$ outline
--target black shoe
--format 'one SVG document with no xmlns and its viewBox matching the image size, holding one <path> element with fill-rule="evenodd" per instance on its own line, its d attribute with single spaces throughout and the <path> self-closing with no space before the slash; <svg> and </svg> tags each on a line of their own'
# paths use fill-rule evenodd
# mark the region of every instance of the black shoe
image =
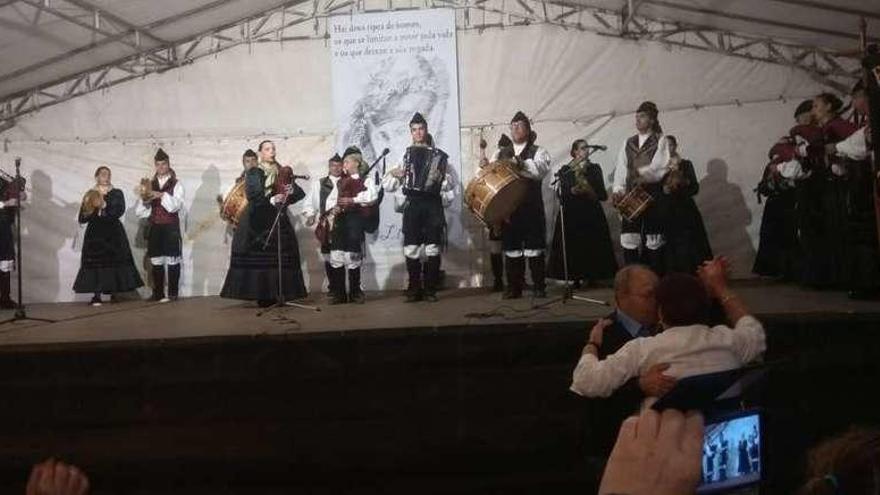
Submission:
<svg viewBox="0 0 880 495">
<path fill-rule="evenodd" d="M 331 295 L 329 303 L 331 305 L 335 305 L 344 304 L 348 302 L 348 298 L 345 294 L 335 293 Z"/>
<path fill-rule="evenodd" d="M 435 293 L 428 293 L 426 292 L 423 297 L 424 301 L 429 302 L 438 302 L 438 298 Z"/>
<path fill-rule="evenodd" d="M 158 302 L 162 300 L 165 296 L 161 293 L 153 292 L 149 299 L 149 301 L 156 302 Z"/>
<path fill-rule="evenodd" d="M 365 294 L 360 290 L 354 290 L 349 296 L 349 302 L 357 304 L 365 304 Z"/>
<path fill-rule="evenodd" d="M 511 287 L 508 287 L 502 295 L 502 299 L 508 300 L 509 299 L 518 299 L 522 297 L 522 290 L 515 290 Z"/>
<path fill-rule="evenodd" d="M 422 290 L 418 289 L 407 289 L 406 294 L 405 302 L 410 303 L 421 301 L 423 298 Z"/>
<path fill-rule="evenodd" d="M 257 303 L 258 307 L 263 308 L 267 308 L 273 306 L 276 302 L 275 300 L 271 299 L 265 299 L 261 300 L 258 300 Z"/>
<path fill-rule="evenodd" d="M 100 295 L 99 294 L 95 294 L 91 300 L 90 303 L 91 306 L 97 307 L 102 305 L 102 300 Z"/>
</svg>

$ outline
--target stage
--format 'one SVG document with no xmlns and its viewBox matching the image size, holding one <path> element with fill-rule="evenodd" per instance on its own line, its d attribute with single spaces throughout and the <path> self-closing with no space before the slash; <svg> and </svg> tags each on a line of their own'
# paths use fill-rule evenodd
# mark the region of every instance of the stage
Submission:
<svg viewBox="0 0 880 495">
<path fill-rule="evenodd" d="M 96 308 L 83 303 L 32 304 L 27 306 L 27 316 L 57 321 L 53 323 L 22 321 L 0 326 L 0 349 L 11 350 L 20 346 L 105 344 L 137 341 L 276 336 L 341 336 L 356 332 L 392 334 L 431 333 L 447 330 L 517 324 L 522 325 L 591 322 L 609 313 L 612 307 L 574 300 L 561 303 L 562 285 L 550 287 L 550 297 L 543 299 L 524 298 L 508 301 L 483 289 L 460 289 L 443 291 L 437 303 L 405 303 L 400 293 L 368 293 L 366 304 L 329 305 L 324 295 L 318 294 L 300 302 L 316 306 L 319 311 L 291 307 L 260 309 L 253 303 L 210 297 L 184 298 L 176 302 L 163 304 L 138 300 L 108 303 Z M 880 302 L 851 301 L 841 292 L 824 292 L 804 290 L 791 285 L 753 281 L 736 283 L 734 287 L 757 316 L 774 320 L 814 318 L 831 319 L 841 316 L 867 318 L 880 317 Z M 579 290 L 577 294 L 609 303 L 613 302 L 612 289 Z M 12 311 L 0 312 L 0 318 L 11 317 Z"/>
<path fill-rule="evenodd" d="M 591 322 L 611 311 L 609 307 L 580 302 L 551 303 L 552 299 L 505 301 L 482 290 L 445 290 L 437 303 L 404 304 L 401 293 L 369 294 L 365 305 L 328 306 L 316 295 L 321 312 L 292 308 L 261 310 L 250 304 L 213 297 L 190 298 L 167 304 L 129 301 L 92 308 L 85 303 L 28 305 L 29 316 L 56 319 L 56 323 L 21 322 L 0 326 L 0 439 L 0 488 L 20 493 L 29 465 L 49 456 L 65 458 L 89 471 L 97 494 L 212 493 L 423 493 L 594 493 L 601 465 L 593 443 L 596 433 L 617 427 L 597 420 L 593 411 L 601 403 L 575 396 L 567 388 Z M 739 281 L 735 288 L 767 326 L 769 374 L 751 400 L 766 410 L 767 493 L 791 493 L 799 478 L 800 454 L 817 439 L 854 422 L 877 422 L 875 388 L 880 376 L 880 302 L 850 302 L 843 293 L 806 291 L 786 285 Z M 580 292 L 590 297 L 611 300 L 610 288 Z"/>
</svg>

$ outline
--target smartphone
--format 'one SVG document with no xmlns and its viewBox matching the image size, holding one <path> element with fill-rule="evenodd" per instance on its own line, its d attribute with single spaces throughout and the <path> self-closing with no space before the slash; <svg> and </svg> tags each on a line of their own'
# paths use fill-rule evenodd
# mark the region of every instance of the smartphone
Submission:
<svg viewBox="0 0 880 495">
<path fill-rule="evenodd" d="M 696 493 L 740 492 L 747 487 L 757 488 L 762 476 L 762 428 L 760 411 L 755 409 L 725 413 L 706 418 L 706 422 L 702 456 L 702 480 Z"/>
</svg>

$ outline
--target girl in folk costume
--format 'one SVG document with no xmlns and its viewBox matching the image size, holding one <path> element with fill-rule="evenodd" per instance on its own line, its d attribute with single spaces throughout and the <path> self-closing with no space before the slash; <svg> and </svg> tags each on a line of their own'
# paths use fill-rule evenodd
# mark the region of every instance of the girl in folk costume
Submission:
<svg viewBox="0 0 880 495">
<path fill-rule="evenodd" d="M 869 146 L 870 126 L 868 101 L 864 86 L 861 82 L 853 88 L 851 95 L 854 118 L 850 121 L 855 129 L 844 139 L 835 143 L 826 144 L 826 152 L 832 161 L 836 162 L 846 169 L 846 237 L 848 242 L 844 278 L 851 299 L 875 299 L 880 293 L 880 247 L 878 243 L 875 188 L 880 177 L 875 177 L 871 162 L 871 146 Z"/>
<path fill-rule="evenodd" d="M 273 231 L 273 225 L 280 230 L 281 267 L 280 295 L 284 301 L 307 296 L 301 268 L 298 244 L 293 228 L 283 210 L 277 226 L 274 222 L 279 211 L 305 198 L 305 193 L 294 181 L 292 169 L 277 163 L 275 159 L 275 145 L 270 141 L 262 141 L 258 149 L 260 164 L 246 171 L 245 180 L 248 205 L 234 234 L 230 264 L 220 296 L 226 298 L 249 300 L 256 300 L 261 307 L 268 307 L 277 301 L 279 287 L 278 232 Z"/>
<path fill-rule="evenodd" d="M 586 140 L 578 139 L 572 143 L 570 154 L 573 160 L 556 171 L 558 192 L 564 210 L 557 214 L 548 267 L 548 277 L 561 280 L 565 278 L 563 255 L 567 254 L 568 275 L 578 288 L 581 280 L 591 282 L 613 278 L 617 270 L 617 262 L 614 255 L 608 224 L 601 202 L 608 199 L 600 166 L 589 160 L 590 149 Z M 562 230 L 564 216 L 565 246 L 567 251 L 563 254 Z"/>
<path fill-rule="evenodd" d="M 677 139 L 671 135 L 666 135 L 670 157 L 669 170 L 662 183 L 663 196 L 660 200 L 666 203 L 663 209 L 666 216 L 666 244 L 665 248 L 666 268 L 669 272 L 677 272 L 695 274 L 697 269 L 704 261 L 712 259 L 712 252 L 701 214 L 693 199 L 700 190 L 692 162 L 681 157 L 677 151 Z"/>
<path fill-rule="evenodd" d="M 804 263 L 803 282 L 812 288 L 841 288 L 848 285 L 847 253 L 849 242 L 847 234 L 848 168 L 845 161 L 834 159 L 825 151 L 825 147 L 843 141 L 856 130 L 854 125 L 840 117 L 843 104 L 839 98 L 829 93 L 822 93 L 813 99 L 812 114 L 821 131 L 821 140 L 811 144 L 810 177 L 810 196 L 803 198 L 802 236 L 804 240 Z"/>
<path fill-rule="evenodd" d="M 17 305 L 11 298 L 11 273 L 15 266 L 15 248 L 12 228 L 15 222 L 15 211 L 20 205 L 20 201 L 24 200 L 26 196 L 22 186 L 12 180 L 0 177 L 0 309 L 14 309 Z"/>
<path fill-rule="evenodd" d="M 147 255 L 152 267 L 153 292 L 150 300 L 164 303 L 178 298 L 182 255 L 182 242 L 180 226 L 180 220 L 185 199 L 185 190 L 170 165 L 169 156 L 160 148 L 154 156 L 155 174 L 136 209 L 137 217 L 149 220 Z M 165 290 L 166 266 L 167 270 L 168 289 L 167 298 Z"/>
<path fill-rule="evenodd" d="M 318 223 L 322 225 L 316 229 L 316 234 L 319 238 L 321 255 L 324 262 L 325 272 L 328 282 L 329 295 L 332 299 L 339 291 L 336 284 L 337 278 L 331 264 L 331 248 L 332 238 L 326 230 L 328 219 L 328 215 L 336 205 L 338 196 L 337 184 L 343 175 L 343 160 L 337 152 L 328 161 L 328 171 L 327 175 L 312 183 L 310 190 L 304 202 L 305 206 L 302 213 L 307 227 L 313 227 Z"/>
<path fill-rule="evenodd" d="M 361 268 L 363 257 L 363 247 L 365 239 L 365 223 L 371 207 L 375 205 L 378 199 L 378 188 L 374 181 L 362 175 L 368 168 L 358 147 L 350 147 L 343 153 L 343 163 L 344 175 L 337 183 L 338 194 L 335 209 L 335 220 L 332 228 L 330 245 L 331 285 L 334 289 L 331 304 L 339 304 L 347 302 L 363 303 L 365 299 L 361 284 Z M 346 293 L 346 273 L 348 282 L 348 293 Z"/>
<path fill-rule="evenodd" d="M 801 184 L 809 178 L 809 172 L 802 162 L 807 163 L 806 152 L 810 142 L 821 142 L 821 130 L 813 124 L 812 109 L 812 100 L 805 100 L 797 108 L 794 115 L 797 124 L 790 132 L 775 143 L 768 153 L 769 162 L 765 168 L 762 179 L 755 190 L 759 198 L 766 198 L 761 223 L 759 245 L 752 272 L 762 276 L 780 277 L 784 280 L 796 280 L 802 270 L 802 260 L 801 243 L 798 228 L 798 197 Z"/>
<path fill-rule="evenodd" d="M 101 165 L 95 172 L 96 185 L 84 195 L 79 215 L 79 222 L 87 225 L 83 243 L 80 268 L 73 286 L 75 293 L 94 293 L 91 304 L 100 307 L 102 293 L 114 294 L 133 290 L 144 285 L 135 265 L 125 230 L 120 220 L 126 209 L 124 193 L 112 185 L 110 168 Z"/>
</svg>

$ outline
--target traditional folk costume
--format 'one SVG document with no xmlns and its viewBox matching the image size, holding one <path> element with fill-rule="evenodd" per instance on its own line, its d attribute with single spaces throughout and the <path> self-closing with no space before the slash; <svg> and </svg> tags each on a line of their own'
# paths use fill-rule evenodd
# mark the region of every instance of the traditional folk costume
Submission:
<svg viewBox="0 0 880 495">
<path fill-rule="evenodd" d="M 319 218 L 323 219 L 336 205 L 338 194 L 337 184 L 341 177 L 328 174 L 312 184 L 304 202 L 303 216 L 312 221 Z M 319 228 L 316 234 L 320 234 L 320 250 L 328 283 L 329 292 L 332 296 L 340 292 L 336 286 L 336 278 L 332 269 L 330 254 L 332 237 L 328 233 L 324 232 Z M 329 159 L 329 163 L 336 163 L 341 167 L 342 159 L 337 153 Z"/>
<path fill-rule="evenodd" d="M 510 121 L 524 124 L 528 130 L 528 137 L 524 143 L 511 142 L 512 150 L 508 148 L 497 151 L 493 157 L 493 162 L 506 154 L 510 154 L 517 165 L 519 175 L 528 182 L 527 192 L 524 200 L 516 209 L 502 229 L 502 242 L 508 286 L 504 294 L 505 298 L 521 298 L 525 282 L 526 258 L 528 263 L 533 285 L 534 295 L 538 297 L 546 297 L 546 263 L 545 259 L 546 237 L 546 224 L 542 191 L 542 180 L 551 169 L 551 157 L 548 151 L 534 143 L 538 137 L 532 130 L 527 116 L 519 110 Z"/>
<path fill-rule="evenodd" d="M 647 265 L 660 276 L 665 272 L 665 256 L 663 249 L 666 242 L 665 231 L 666 218 L 663 210 L 664 202 L 659 200 L 662 194 L 662 180 L 668 171 L 669 155 L 668 141 L 663 136 L 659 124 L 645 134 L 637 134 L 626 139 L 619 151 L 613 177 L 612 191 L 615 195 L 628 193 L 639 184 L 654 198 L 653 204 L 633 222 L 622 218 L 620 240 L 623 251 L 625 264 L 640 263 Z M 652 102 L 644 102 L 639 106 L 637 113 L 644 112 L 650 115 L 657 121 L 658 111 Z"/>
<path fill-rule="evenodd" d="M 293 180 L 292 168 L 272 162 L 261 162 L 259 166 L 249 169 L 245 176 L 245 185 L 248 204 L 233 237 L 231 259 L 220 297 L 245 300 L 257 300 L 260 306 L 269 306 L 279 298 L 279 281 L 278 232 L 272 229 L 280 229 L 281 256 L 280 261 L 280 296 L 284 301 L 305 297 L 307 293 L 302 274 L 298 244 L 294 231 L 286 215 L 285 208 L 304 198 L 305 193 Z M 275 195 L 284 194 L 289 184 L 291 190 L 280 203 L 276 203 Z"/>
<path fill-rule="evenodd" d="M 802 270 L 802 254 L 798 225 L 798 188 L 800 183 L 808 178 L 809 171 L 801 164 L 802 159 L 801 155 L 806 156 L 809 143 L 808 139 L 816 141 L 820 139 L 818 126 L 795 126 L 792 130 L 772 147 L 768 154 L 769 162 L 766 166 L 761 180 L 755 190 L 760 204 L 762 197 L 766 198 L 761 222 L 759 244 L 752 272 L 763 276 L 780 277 L 785 280 L 797 280 Z M 812 111 L 812 100 L 806 100 L 799 105 L 795 112 L 795 118 Z"/>
<path fill-rule="evenodd" d="M 404 253 L 408 275 L 407 303 L 422 300 L 435 301 L 440 277 L 441 247 L 444 243 L 446 224 L 444 208 L 444 197 L 454 193 L 455 185 L 448 171 L 448 154 L 430 144 L 413 144 L 406 151 L 403 158 L 404 177 L 399 179 L 388 172 L 383 181 L 384 190 L 393 193 L 400 187 L 406 198 L 403 208 L 402 230 L 404 235 Z M 409 125 L 422 124 L 427 128 L 427 124 L 421 114 L 415 113 Z M 421 259 L 421 252 L 423 248 L 426 259 L 423 265 Z"/>
<path fill-rule="evenodd" d="M 699 191 L 699 186 L 692 163 L 675 155 L 669 165 L 670 170 L 662 182 L 662 196 L 660 200 L 664 202 L 662 209 L 666 217 L 665 227 L 664 266 L 667 272 L 675 272 L 696 274 L 697 269 L 703 262 L 712 258 L 712 253 L 702 216 L 693 198 Z"/>
<path fill-rule="evenodd" d="M 856 129 L 852 124 L 839 117 L 835 117 L 820 127 L 821 137 L 811 143 L 810 174 L 806 190 L 799 200 L 799 213 L 803 215 L 801 219 L 801 235 L 803 240 L 804 258 L 803 283 L 813 288 L 844 288 L 848 286 L 850 277 L 847 257 L 850 244 L 847 225 L 849 189 L 848 165 L 842 160 L 830 160 L 824 151 L 825 145 L 839 143 L 851 135 Z"/>
<path fill-rule="evenodd" d="M 144 285 L 134 262 L 126 232 L 120 220 L 126 209 L 124 194 L 120 189 L 112 188 L 104 195 L 96 188 L 86 193 L 79 215 L 79 222 L 87 225 L 82 247 L 81 265 L 72 289 L 77 293 L 94 293 L 91 303 L 95 305 L 101 304 L 101 294 L 112 294 L 130 291 Z M 104 207 L 91 203 L 103 196 Z"/>
<path fill-rule="evenodd" d="M 489 228 L 489 239 L 488 243 L 490 250 L 490 261 L 493 278 L 492 292 L 500 292 L 504 291 L 504 270 L 503 239 L 503 226 L 500 225 Z M 501 150 L 509 150 L 512 155 L 513 143 L 507 135 L 502 134 L 497 144 L 496 161 Z"/>
<path fill-rule="evenodd" d="M 154 175 L 151 183 L 152 191 L 164 193 L 161 198 L 138 202 L 136 209 L 137 217 L 149 220 L 147 235 L 148 246 L 147 252 L 152 268 L 153 293 L 150 300 L 164 302 L 177 299 L 179 292 L 179 282 L 181 273 L 182 243 L 180 220 L 185 200 L 185 191 L 172 168 L 168 174 L 163 176 Z M 153 159 L 157 162 L 168 161 L 170 157 L 160 148 Z M 167 269 L 168 290 L 167 297 L 165 291 L 166 265 Z"/>
<path fill-rule="evenodd" d="M 615 258 L 608 224 L 601 202 L 608 199 L 600 166 L 586 159 L 579 161 L 573 160 L 560 168 L 556 175 L 558 179 L 558 192 L 563 210 L 557 214 L 548 263 L 548 278 L 565 280 L 565 269 L 563 256 L 567 255 L 568 279 L 577 282 L 582 281 L 595 281 L 613 278 L 617 270 L 617 262 Z M 564 217 L 565 247 L 562 241 L 563 219 Z"/>
<path fill-rule="evenodd" d="M 836 143 L 834 160 L 845 169 L 845 176 L 847 180 L 847 206 L 845 227 L 848 244 L 845 259 L 845 287 L 849 292 L 849 296 L 854 299 L 875 298 L 880 290 L 880 247 L 878 243 L 877 225 L 875 205 L 875 181 L 880 180 L 874 176 L 871 163 L 871 151 L 867 143 L 867 137 L 871 127 L 863 120 L 863 126 L 855 130 L 844 139 Z"/>
<path fill-rule="evenodd" d="M 375 182 L 364 175 L 367 171 L 361 156 L 361 151 L 356 147 L 350 147 L 344 152 L 343 160 L 357 160 L 359 164 L 358 173 L 344 175 L 336 184 L 337 202 L 332 208 L 335 217 L 330 235 L 330 285 L 335 288 L 332 303 L 337 304 L 347 302 L 364 303 L 364 295 L 361 284 L 361 268 L 363 259 L 366 223 L 372 214 L 379 196 L 379 189 Z M 338 199 L 349 198 L 353 203 L 345 206 L 338 204 Z M 348 281 L 348 292 L 346 295 L 346 277 Z"/>
<path fill-rule="evenodd" d="M 6 204 L 14 200 L 19 201 L 23 195 L 20 189 L 14 181 L 9 181 L 4 178 L 0 178 L 0 309 L 14 309 L 17 305 L 11 298 L 11 273 L 15 266 L 15 253 L 14 240 L 12 228 L 15 221 L 15 212 L 18 207 L 18 204 Z"/>
</svg>

